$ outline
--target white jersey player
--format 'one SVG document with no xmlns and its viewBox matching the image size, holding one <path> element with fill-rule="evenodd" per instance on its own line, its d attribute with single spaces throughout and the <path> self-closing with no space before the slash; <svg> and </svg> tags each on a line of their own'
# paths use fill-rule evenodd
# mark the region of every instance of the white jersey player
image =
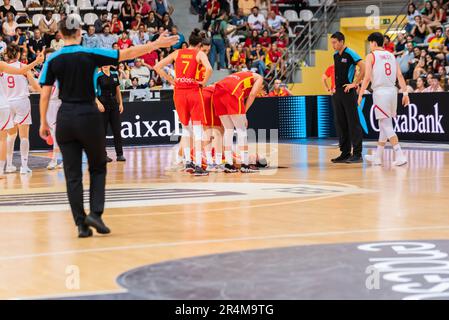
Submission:
<svg viewBox="0 0 449 320">
<path fill-rule="evenodd" d="M 7 146 L 7 130 L 11 129 L 14 125 L 7 97 L 8 88 L 7 84 L 0 80 L 0 179 L 4 177 L 4 172 L 6 160 Z M 43 54 L 40 54 L 37 58 L 32 64 L 18 68 L 13 67 L 4 62 L 0 62 L 0 73 L 5 73 L 19 75 L 25 75 L 30 71 L 38 64 L 42 63 L 44 59 Z"/>
<path fill-rule="evenodd" d="M 57 114 L 62 103 L 59 97 L 59 91 L 58 84 L 56 81 L 52 89 L 48 108 L 47 113 L 47 122 L 49 126 L 50 132 L 51 137 L 53 137 L 53 153 L 52 158 L 47 167 L 48 170 L 53 170 L 57 168 L 59 169 L 63 167 L 62 163 L 58 164 L 58 155 L 60 155 L 60 150 L 56 140 L 56 124 Z M 46 49 L 45 54 L 46 52 L 46 59 L 52 53 L 56 50 L 49 48 L 51 49 Z"/>
<path fill-rule="evenodd" d="M 6 73 L 1 74 L 0 80 L 6 92 L 6 96 L 10 107 L 11 117 L 14 127 L 8 130 L 7 145 L 7 154 L 6 173 L 12 173 L 16 171 L 16 167 L 12 165 L 15 141 L 19 132 L 20 142 L 21 166 L 20 173 L 25 174 L 32 173 L 28 166 L 28 158 L 30 145 L 29 142 L 29 128 L 32 123 L 31 114 L 31 105 L 29 97 L 29 85 L 31 85 L 34 91 L 40 92 L 40 87 L 30 70 L 26 75 L 17 75 Z M 23 66 L 18 60 L 20 53 L 20 48 L 15 45 L 10 45 L 6 50 L 6 55 L 9 65 L 14 68 L 19 69 Z"/>
<path fill-rule="evenodd" d="M 383 49 L 384 36 L 380 33 L 376 32 L 368 36 L 371 52 L 366 59 L 366 66 L 365 75 L 360 92 L 358 100 L 359 106 L 363 98 L 363 94 L 366 90 L 370 82 L 372 83 L 373 95 L 373 106 L 375 110 L 375 116 L 379 123 L 380 130 L 378 144 L 376 153 L 372 155 L 368 155 L 364 158 L 376 165 L 381 165 L 382 161 L 384 148 L 388 140 L 392 144 L 395 154 L 395 158 L 394 165 L 399 166 L 406 164 L 407 160 L 400 147 L 398 138 L 394 131 L 392 119 L 397 113 L 397 106 L 398 92 L 396 86 L 397 79 L 403 95 L 402 104 L 406 107 L 410 102 L 405 81 L 398 64 L 394 55 Z"/>
</svg>

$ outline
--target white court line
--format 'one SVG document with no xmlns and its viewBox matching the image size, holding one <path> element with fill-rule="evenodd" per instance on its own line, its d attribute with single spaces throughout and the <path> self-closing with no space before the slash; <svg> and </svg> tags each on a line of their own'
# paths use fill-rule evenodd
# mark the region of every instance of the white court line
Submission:
<svg viewBox="0 0 449 320">
<path fill-rule="evenodd" d="M 282 239 L 313 237 L 354 234 L 380 232 L 411 231 L 434 230 L 440 230 L 449 229 L 449 226 L 428 226 L 424 227 L 400 228 L 368 229 L 345 231 L 336 231 L 307 233 L 285 234 L 266 236 L 245 237 L 201 240 L 158 243 L 133 245 L 127 246 L 120 246 L 75 250 L 59 251 L 42 253 L 0 257 L 0 261 L 12 261 L 24 259 L 55 256 L 87 253 L 116 251 L 140 249 L 170 247 L 194 245 L 209 244 L 243 241 L 260 241 Z"/>
<path fill-rule="evenodd" d="M 18 297 L 7 299 L 10 300 L 29 300 L 50 299 L 54 299 L 65 298 L 78 297 L 80 298 L 90 296 L 104 295 L 113 294 L 128 293 L 128 290 L 124 289 L 116 289 L 115 290 L 111 290 L 89 291 L 83 291 L 70 293 L 56 294 L 46 295 L 36 296 Z"/>
</svg>

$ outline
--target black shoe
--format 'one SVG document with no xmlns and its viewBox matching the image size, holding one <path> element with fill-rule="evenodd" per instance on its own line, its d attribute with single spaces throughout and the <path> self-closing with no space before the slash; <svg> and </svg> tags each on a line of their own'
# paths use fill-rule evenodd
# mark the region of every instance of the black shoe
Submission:
<svg viewBox="0 0 449 320">
<path fill-rule="evenodd" d="M 261 171 L 254 165 L 248 165 L 242 164 L 240 170 L 241 173 L 255 173 Z"/>
<path fill-rule="evenodd" d="M 346 163 L 350 164 L 357 163 L 362 163 L 363 161 L 363 157 L 362 159 L 361 155 L 353 155 L 353 156 L 347 159 L 346 162 Z"/>
<path fill-rule="evenodd" d="M 337 163 L 345 163 L 350 157 L 351 159 L 351 154 L 342 154 L 338 157 L 330 160 L 332 161 L 330 162 Z"/>
<path fill-rule="evenodd" d="M 188 173 L 193 173 L 195 170 L 195 165 L 191 162 L 187 162 L 185 166 L 185 167 L 184 171 Z"/>
<path fill-rule="evenodd" d="M 227 173 L 235 173 L 239 171 L 235 168 L 235 166 L 234 165 L 226 164 L 225 165 L 224 172 Z"/>
<path fill-rule="evenodd" d="M 199 166 L 195 166 L 195 169 L 193 173 L 194 176 L 205 176 L 209 175 L 209 172 L 205 170 L 201 167 Z"/>
<path fill-rule="evenodd" d="M 121 156 L 117 156 L 117 159 L 115 159 L 119 162 L 125 162 L 126 160 L 126 159 L 122 154 Z"/>
<path fill-rule="evenodd" d="M 78 237 L 80 238 L 84 238 L 91 237 L 93 234 L 92 230 L 86 224 L 82 224 L 78 226 Z"/>
<path fill-rule="evenodd" d="M 107 163 L 109 163 L 113 161 L 110 157 L 109 157 L 108 156 L 106 157 Z"/>
<path fill-rule="evenodd" d="M 95 228 L 98 233 L 103 234 L 108 234 L 111 232 L 110 230 L 104 223 L 99 215 L 92 213 L 91 213 L 86 217 L 85 222 L 85 224 L 94 228 Z"/>
</svg>

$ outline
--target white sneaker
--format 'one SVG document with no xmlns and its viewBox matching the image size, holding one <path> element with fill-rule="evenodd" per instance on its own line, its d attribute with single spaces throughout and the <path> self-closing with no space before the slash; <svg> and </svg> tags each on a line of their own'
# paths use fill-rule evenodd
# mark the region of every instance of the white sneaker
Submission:
<svg viewBox="0 0 449 320">
<path fill-rule="evenodd" d="M 30 168 L 26 167 L 21 167 L 20 170 L 20 174 L 24 175 L 29 174 L 33 173 L 32 172 L 32 170 Z"/>
<path fill-rule="evenodd" d="M 58 165 L 56 160 L 51 160 L 49 164 L 47 165 L 47 169 L 50 170 L 54 170 L 56 169 Z"/>
<path fill-rule="evenodd" d="M 217 170 L 217 166 L 214 164 L 208 164 L 206 170 L 206 171 L 211 172 L 216 172 Z"/>
<path fill-rule="evenodd" d="M 64 168 L 63 163 L 62 161 L 58 166 L 57 164 L 57 169 L 63 169 Z"/>
<path fill-rule="evenodd" d="M 365 157 L 364 157 L 366 161 L 370 162 L 374 165 L 382 165 L 382 160 L 379 158 L 374 154 L 370 155 L 365 155 Z"/>
<path fill-rule="evenodd" d="M 12 166 L 6 166 L 5 171 L 5 173 L 14 173 L 18 170 L 17 169 L 15 166 L 11 165 Z"/>
<path fill-rule="evenodd" d="M 225 166 L 226 165 L 222 164 L 217 165 L 216 163 L 215 168 L 215 172 L 220 173 L 224 172 L 225 170 Z"/>
<path fill-rule="evenodd" d="M 404 165 L 408 162 L 406 157 L 405 156 L 401 156 L 403 157 L 400 157 L 396 160 L 393 162 L 394 167 L 395 166 L 400 166 Z"/>
</svg>

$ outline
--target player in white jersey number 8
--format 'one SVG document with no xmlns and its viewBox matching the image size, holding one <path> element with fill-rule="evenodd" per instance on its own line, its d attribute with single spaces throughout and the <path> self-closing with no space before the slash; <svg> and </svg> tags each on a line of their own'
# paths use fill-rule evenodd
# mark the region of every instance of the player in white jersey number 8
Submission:
<svg viewBox="0 0 449 320">
<path fill-rule="evenodd" d="M 373 106 L 375 110 L 376 119 L 378 119 L 380 132 L 377 149 L 373 155 L 366 155 L 364 159 L 376 165 L 382 165 L 384 147 L 389 139 L 393 147 L 395 154 L 395 160 L 392 165 L 401 166 L 407 163 L 407 159 L 401 149 L 398 138 L 394 131 L 392 119 L 396 116 L 397 110 L 398 91 L 396 85 L 397 80 L 403 95 L 402 103 L 405 107 L 411 103 L 408 94 L 405 81 L 395 56 L 389 52 L 383 49 L 384 36 L 378 32 L 374 32 L 368 38 L 371 52 L 366 58 L 365 76 L 362 83 L 362 86 L 359 92 L 358 103 L 360 106 L 364 94 L 370 82 L 372 83 L 373 95 Z"/>
</svg>

